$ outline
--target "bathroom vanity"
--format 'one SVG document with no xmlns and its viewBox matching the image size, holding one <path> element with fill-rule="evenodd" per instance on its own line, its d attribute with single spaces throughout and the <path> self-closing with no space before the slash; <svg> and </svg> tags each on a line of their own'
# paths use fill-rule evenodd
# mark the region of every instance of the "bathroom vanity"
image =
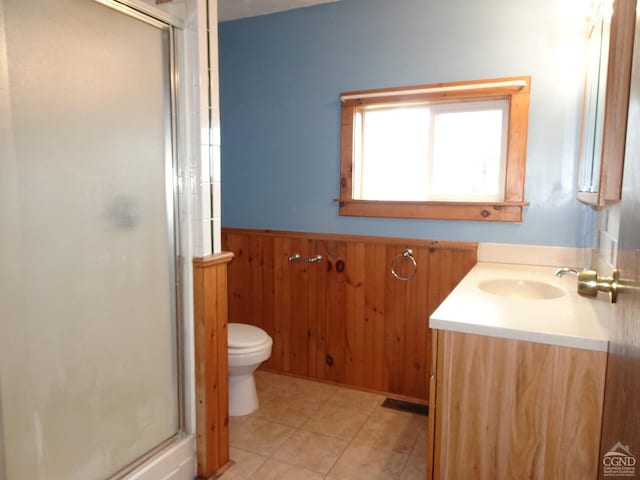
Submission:
<svg viewBox="0 0 640 480">
<path fill-rule="evenodd" d="M 591 300 L 577 296 L 575 276 L 554 277 L 554 268 L 517 265 L 478 263 L 429 319 L 434 330 L 432 373 L 430 382 L 430 404 L 427 479 L 466 478 L 491 479 L 524 478 L 543 478 L 584 479 L 597 477 L 600 433 L 608 341 L 602 324 L 607 298 Z"/>
</svg>

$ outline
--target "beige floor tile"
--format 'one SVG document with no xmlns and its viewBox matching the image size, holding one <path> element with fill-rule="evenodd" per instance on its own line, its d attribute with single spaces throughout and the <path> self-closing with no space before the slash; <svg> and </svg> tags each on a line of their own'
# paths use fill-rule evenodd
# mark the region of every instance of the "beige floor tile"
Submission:
<svg viewBox="0 0 640 480">
<path fill-rule="evenodd" d="M 295 431 L 293 428 L 272 422 L 261 418 L 251 417 L 237 428 L 230 429 L 230 445 L 254 453 L 270 456 L 284 444 Z"/>
<path fill-rule="evenodd" d="M 426 425 L 426 417 L 418 415 L 405 413 L 383 408 L 377 408 L 369 417 L 359 432 L 353 440 L 353 444 L 373 447 L 383 449 L 393 450 L 402 453 L 410 453 L 414 447 L 417 439 L 421 431 Z"/>
<path fill-rule="evenodd" d="M 237 463 L 223 475 L 222 480 L 320 480 L 328 473 L 326 480 L 411 480 L 424 478 L 426 465 L 426 417 L 379 407 L 384 396 L 271 373 L 258 371 L 255 376 L 261 407 L 252 415 L 230 418 L 232 458 Z"/>
<path fill-rule="evenodd" d="M 316 412 L 319 407 L 317 403 L 311 402 L 303 398 L 287 396 L 283 394 L 277 396 L 271 401 L 265 405 L 260 407 L 258 411 L 255 413 L 256 417 L 263 418 L 278 423 L 296 428 L 298 428 L 306 422 Z"/>
<path fill-rule="evenodd" d="M 245 480 L 249 479 L 251 475 L 257 471 L 260 467 L 266 461 L 268 457 L 256 454 L 232 447 L 230 450 L 230 457 L 233 462 L 234 460 L 234 465 L 225 472 L 220 478 L 220 480 Z"/>
<path fill-rule="evenodd" d="M 381 404 L 385 397 L 381 395 L 345 388 L 338 388 L 332 396 L 328 399 L 327 404 L 335 408 L 350 408 L 357 409 L 369 415 L 375 408 Z"/>
<path fill-rule="evenodd" d="M 258 370 L 254 374 L 259 401 L 261 406 L 268 403 L 285 389 L 293 382 L 293 378 L 286 376 Z"/>
<path fill-rule="evenodd" d="M 259 369 L 254 372 L 255 381 L 257 386 L 263 386 L 267 387 L 270 386 L 274 388 L 280 387 L 285 384 L 293 380 L 295 378 L 290 376 L 261 370 Z"/>
<path fill-rule="evenodd" d="M 427 450 L 427 431 L 426 426 L 421 431 L 411 452 L 411 455 L 419 457 L 426 458 Z"/>
<path fill-rule="evenodd" d="M 351 444 L 335 465 L 331 470 L 326 478 L 328 480 L 394 480 L 399 478 L 407 459 L 407 454 L 400 453 L 389 450 L 383 450 L 366 446 L 360 446 Z"/>
<path fill-rule="evenodd" d="M 366 421 L 369 415 L 366 411 L 351 407 L 348 408 L 336 407 L 328 401 L 316 412 L 311 417 L 301 428 L 303 430 L 332 436 L 345 439 L 350 440 L 355 436 Z"/>
<path fill-rule="evenodd" d="M 273 458 L 290 464 L 311 470 L 318 473 L 325 474 L 329 471 L 344 451 L 349 441 L 341 439 L 306 431 L 297 431 L 276 453 Z"/>
<path fill-rule="evenodd" d="M 404 469 L 398 480 L 424 480 L 426 477 L 426 456 L 415 456 L 411 455 L 408 459 Z"/>
<path fill-rule="evenodd" d="M 281 393 L 286 396 L 305 399 L 309 402 L 319 405 L 324 403 L 331 397 L 338 387 L 318 382 L 300 379 L 296 378 L 292 378 L 290 383 L 285 386 Z"/>
<path fill-rule="evenodd" d="M 259 468 L 251 478 L 251 480 L 322 480 L 323 476 L 319 474 L 303 468 L 299 467 L 275 460 L 270 459 Z"/>
<path fill-rule="evenodd" d="M 249 418 L 254 414 L 250 414 L 252 415 L 236 416 L 229 416 L 229 428 L 232 429 L 238 428 L 240 426 Z"/>
</svg>

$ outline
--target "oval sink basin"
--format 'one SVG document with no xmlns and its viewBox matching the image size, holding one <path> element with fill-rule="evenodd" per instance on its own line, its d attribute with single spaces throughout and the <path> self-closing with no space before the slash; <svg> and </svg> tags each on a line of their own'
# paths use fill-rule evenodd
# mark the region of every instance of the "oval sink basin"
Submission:
<svg viewBox="0 0 640 480">
<path fill-rule="evenodd" d="M 478 283 L 478 287 L 485 292 L 500 296 L 525 299 L 552 299 L 562 297 L 565 293 L 562 289 L 547 283 L 529 280 L 513 279 L 492 279 L 482 281 Z"/>
</svg>

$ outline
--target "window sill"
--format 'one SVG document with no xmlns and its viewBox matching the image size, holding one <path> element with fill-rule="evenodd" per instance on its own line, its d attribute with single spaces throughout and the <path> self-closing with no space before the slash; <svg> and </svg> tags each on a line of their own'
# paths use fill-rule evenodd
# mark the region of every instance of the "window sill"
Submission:
<svg viewBox="0 0 640 480">
<path fill-rule="evenodd" d="M 397 218 L 420 219 L 455 220 L 493 222 L 507 222 L 518 223 L 522 222 L 522 208 L 529 205 L 528 202 L 457 202 L 385 201 L 342 199 L 334 199 L 339 205 L 339 216 L 346 216 L 382 217 Z"/>
</svg>

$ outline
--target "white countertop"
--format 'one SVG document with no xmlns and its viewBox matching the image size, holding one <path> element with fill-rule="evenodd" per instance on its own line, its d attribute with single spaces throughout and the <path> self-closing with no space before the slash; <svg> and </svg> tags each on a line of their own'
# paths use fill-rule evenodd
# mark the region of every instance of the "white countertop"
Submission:
<svg viewBox="0 0 640 480">
<path fill-rule="evenodd" d="M 479 262 L 467 275 L 430 317 L 429 324 L 431 328 L 556 345 L 607 352 L 608 346 L 605 323 L 609 317 L 610 307 L 608 295 L 600 292 L 597 299 L 579 297 L 577 293 L 577 277 L 571 273 L 559 278 L 554 275 L 556 268 L 548 267 Z M 551 284 L 563 290 L 565 294 L 559 298 L 547 299 L 533 299 L 506 297 L 485 292 L 478 287 L 478 283 L 490 279 L 514 279 L 535 281 Z"/>
</svg>

